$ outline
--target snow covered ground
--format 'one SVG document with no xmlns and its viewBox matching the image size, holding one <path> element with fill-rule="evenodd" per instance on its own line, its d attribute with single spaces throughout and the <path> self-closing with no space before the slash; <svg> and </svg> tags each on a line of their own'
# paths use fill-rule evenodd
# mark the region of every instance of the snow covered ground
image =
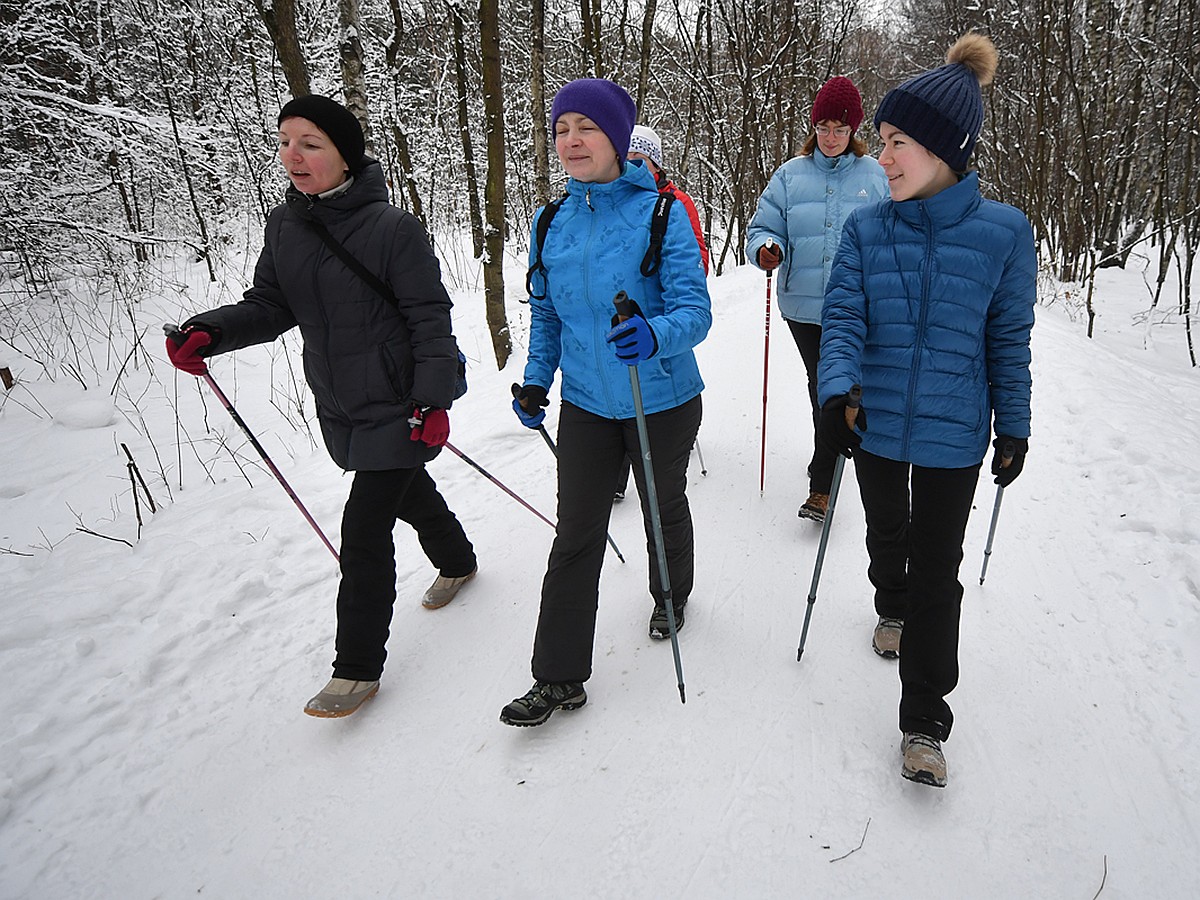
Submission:
<svg viewBox="0 0 1200 900">
<path fill-rule="evenodd" d="M 797 517 L 810 438 L 801 364 L 781 319 L 772 317 L 766 492 L 758 493 L 764 298 L 761 273 L 741 268 L 711 281 L 716 323 L 698 353 L 708 387 L 700 440 L 707 476 L 694 455 L 689 491 L 697 524 L 698 575 L 681 644 L 688 703 L 679 704 L 669 645 L 647 639 L 646 549 L 635 500 L 615 506 L 610 530 L 629 563 L 606 563 L 589 704 L 532 730 L 504 727 L 498 710 L 530 685 L 528 662 L 551 529 L 447 452 L 430 467 L 478 548 L 482 574 L 451 606 L 429 613 L 417 601 L 434 574 L 403 527 L 390 658 L 380 695 L 349 720 L 312 720 L 300 709 L 330 673 L 337 573 L 331 558 L 203 384 L 168 367 L 158 324 L 212 304 L 196 272 L 191 296 L 137 309 L 156 367 L 127 372 L 114 403 L 111 378 L 87 393 L 66 377 L 51 383 L 9 360 L 26 382 L 0 398 L 0 658 L 8 706 L 0 744 L 0 898 L 665 897 L 1181 898 L 1195 896 L 1200 828 L 1200 374 L 1188 366 L 1181 326 L 1137 324 L 1148 302 L 1138 272 L 1104 273 L 1096 340 L 1056 302 L 1040 309 L 1034 336 L 1034 435 L 1025 473 L 1007 492 L 986 584 L 977 581 L 995 488 L 985 475 L 965 544 L 962 668 L 946 791 L 910 784 L 899 777 L 896 668 L 869 650 L 873 616 L 856 484 L 845 479 L 803 663 L 795 655 L 820 531 Z M 518 265 L 509 274 L 516 353 L 506 372 L 494 373 L 479 289 L 456 291 L 455 327 L 470 358 L 471 390 L 452 412 L 452 442 L 550 517 L 554 512 L 554 462 L 537 435 L 519 426 L 509 407 L 508 383 L 520 379 L 527 322 Z M 212 371 L 327 533 L 334 539 L 349 482 L 302 430 L 286 400 L 290 356 L 275 346 L 219 358 Z M 124 441 L 160 506 L 137 534 Z"/>
</svg>

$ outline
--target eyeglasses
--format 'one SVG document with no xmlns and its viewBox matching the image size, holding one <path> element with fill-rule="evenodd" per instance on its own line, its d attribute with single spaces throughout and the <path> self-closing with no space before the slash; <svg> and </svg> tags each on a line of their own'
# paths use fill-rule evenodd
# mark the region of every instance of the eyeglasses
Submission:
<svg viewBox="0 0 1200 900">
<path fill-rule="evenodd" d="M 827 137 L 831 134 L 835 135 L 838 139 L 850 137 L 852 130 L 849 126 L 844 126 L 833 128 L 823 125 L 818 125 L 814 128 L 819 137 Z"/>
</svg>

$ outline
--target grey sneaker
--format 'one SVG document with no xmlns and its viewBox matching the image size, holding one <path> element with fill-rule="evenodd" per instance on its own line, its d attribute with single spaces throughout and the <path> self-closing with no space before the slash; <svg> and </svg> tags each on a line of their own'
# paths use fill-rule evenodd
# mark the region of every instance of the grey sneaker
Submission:
<svg viewBox="0 0 1200 900">
<path fill-rule="evenodd" d="M 912 732 L 905 732 L 902 739 L 901 750 L 903 756 L 902 771 L 903 777 L 909 780 L 934 787 L 945 787 L 947 783 L 947 775 L 946 764 L 939 740 L 923 734 Z"/>
<path fill-rule="evenodd" d="M 326 718 L 344 717 L 352 714 L 366 701 L 373 697 L 379 689 L 379 681 L 358 681 L 334 677 L 319 693 L 309 700 L 303 711 L 310 716 Z"/>
<path fill-rule="evenodd" d="M 903 625 L 903 620 L 889 617 L 880 617 L 874 631 L 872 641 L 872 647 L 879 656 L 888 659 L 897 659 L 900 654 L 900 647 Z"/>
<path fill-rule="evenodd" d="M 450 603 L 465 584 L 477 575 L 478 566 L 466 575 L 459 577 L 447 577 L 439 574 L 433 583 L 424 594 L 422 601 L 422 606 L 427 609 L 438 609 Z"/>
<path fill-rule="evenodd" d="M 587 696 L 582 683 L 575 682 L 563 683 L 548 683 L 538 682 L 522 697 L 514 700 L 503 708 L 499 718 L 503 723 L 515 726 L 536 726 L 544 723 L 556 709 L 573 710 L 586 704 Z"/>
</svg>

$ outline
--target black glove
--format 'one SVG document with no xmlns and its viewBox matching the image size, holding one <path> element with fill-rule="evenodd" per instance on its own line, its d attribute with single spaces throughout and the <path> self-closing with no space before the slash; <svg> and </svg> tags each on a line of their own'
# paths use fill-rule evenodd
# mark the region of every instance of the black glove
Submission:
<svg viewBox="0 0 1200 900">
<path fill-rule="evenodd" d="M 995 483 L 1003 487 L 1007 487 L 1020 475 L 1028 448 L 1028 443 L 1026 439 L 1015 438 L 1004 435 L 998 435 L 992 444 L 995 450 L 991 465 L 991 473 L 996 476 Z"/>
<path fill-rule="evenodd" d="M 828 399 L 822 407 L 818 421 L 817 438 L 829 451 L 851 458 L 861 443 L 861 436 L 847 424 L 847 407 L 850 394 L 845 394 Z M 859 430 L 867 431 L 866 411 L 859 407 L 854 421 Z"/>
<path fill-rule="evenodd" d="M 548 399 L 547 390 L 540 385 L 530 384 L 523 386 L 514 383 L 511 387 L 513 398 L 513 408 L 522 424 L 531 429 L 537 429 L 542 423 L 545 416 L 544 407 L 548 406 Z"/>
</svg>

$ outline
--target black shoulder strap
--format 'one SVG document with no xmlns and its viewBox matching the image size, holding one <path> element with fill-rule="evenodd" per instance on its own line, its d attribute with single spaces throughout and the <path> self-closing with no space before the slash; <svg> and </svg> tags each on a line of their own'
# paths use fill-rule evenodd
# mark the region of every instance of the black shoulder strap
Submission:
<svg viewBox="0 0 1200 900">
<path fill-rule="evenodd" d="M 650 243 L 640 267 L 643 276 L 648 277 L 656 273 L 661 266 L 662 248 L 669 219 L 669 212 L 672 204 L 676 198 L 672 192 L 659 193 L 652 217 L 650 231 Z"/>
<path fill-rule="evenodd" d="M 527 271 L 526 278 L 526 286 L 528 297 L 532 299 L 543 299 L 545 295 L 535 295 L 533 289 L 533 277 L 535 273 L 542 276 L 543 282 L 547 271 L 542 261 L 542 252 L 551 223 L 553 219 L 569 195 L 564 193 L 544 206 L 537 220 L 535 230 L 534 262 Z"/>
<path fill-rule="evenodd" d="M 350 269 L 389 303 L 394 306 L 398 306 L 397 298 L 387 285 L 346 250 L 344 246 L 333 237 L 323 223 L 315 219 L 307 219 L 327 246 Z"/>
</svg>

